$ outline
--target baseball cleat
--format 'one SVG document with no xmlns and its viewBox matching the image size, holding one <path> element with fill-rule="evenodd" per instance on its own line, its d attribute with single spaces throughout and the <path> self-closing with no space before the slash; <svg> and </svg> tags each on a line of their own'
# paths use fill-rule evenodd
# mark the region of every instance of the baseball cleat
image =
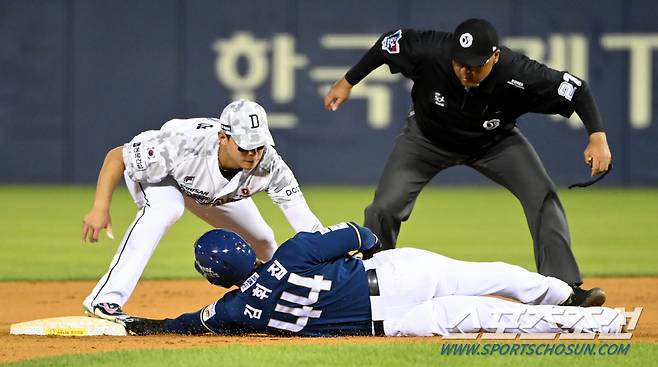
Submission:
<svg viewBox="0 0 658 367">
<path fill-rule="evenodd" d="M 92 306 L 91 311 L 85 304 L 85 313 L 90 316 L 105 319 L 111 321 L 115 321 L 115 320 L 128 317 L 128 315 L 126 315 L 118 304 L 112 303 L 103 302 Z"/>
<path fill-rule="evenodd" d="M 606 299 L 606 295 L 604 291 L 600 288 L 593 288 L 589 290 L 585 290 L 578 286 L 572 286 L 572 294 L 566 301 L 561 304 L 561 306 L 571 306 L 590 307 L 599 306 L 603 305 Z"/>
</svg>

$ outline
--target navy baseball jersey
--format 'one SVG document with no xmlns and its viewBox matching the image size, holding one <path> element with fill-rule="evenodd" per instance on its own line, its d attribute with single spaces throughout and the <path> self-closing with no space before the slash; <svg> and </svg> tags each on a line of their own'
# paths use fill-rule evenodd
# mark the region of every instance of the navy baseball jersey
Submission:
<svg viewBox="0 0 658 367">
<path fill-rule="evenodd" d="M 367 277 L 362 261 L 348 255 L 350 251 L 371 249 L 377 240 L 370 230 L 352 223 L 342 223 L 313 233 L 300 232 L 281 246 L 275 253 L 272 259 L 258 267 L 238 289 L 229 292 L 217 301 L 199 311 L 164 321 L 167 332 L 198 334 L 202 332 L 211 332 L 219 334 L 261 333 L 276 334 L 293 334 L 307 336 L 353 335 L 372 335 L 371 314 Z"/>
</svg>

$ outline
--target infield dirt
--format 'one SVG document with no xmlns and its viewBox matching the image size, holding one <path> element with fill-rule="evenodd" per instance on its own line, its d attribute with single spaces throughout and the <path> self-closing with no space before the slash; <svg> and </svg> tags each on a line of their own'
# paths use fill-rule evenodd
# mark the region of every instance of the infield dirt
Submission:
<svg viewBox="0 0 658 367">
<path fill-rule="evenodd" d="M 266 336 L 232 337 L 207 336 L 97 337 L 65 337 L 13 336 L 8 334 L 11 323 L 51 317 L 82 315 L 81 301 L 96 283 L 86 281 L 65 282 L 0 282 L 0 358 L 0 362 L 4 362 L 56 355 L 147 348 L 184 348 L 198 346 L 217 346 L 229 344 L 326 344 L 353 343 L 356 337 L 322 338 L 286 338 Z M 141 281 L 125 309 L 130 314 L 152 318 L 174 317 L 182 313 L 196 310 L 211 303 L 223 294 L 222 290 L 211 286 L 204 279 L 173 281 Z M 587 278 L 584 287 L 601 286 L 608 294 L 607 307 L 625 307 L 628 311 L 638 306 L 645 308 L 630 342 L 658 343 L 658 277 L 639 277 L 635 278 Z M 431 338 L 396 338 L 395 343 L 406 342 L 415 343 L 435 340 L 437 344 L 442 342 L 441 337 Z M 377 337 L 359 337 L 361 344 L 366 338 L 368 343 L 389 343 L 392 339 Z"/>
</svg>

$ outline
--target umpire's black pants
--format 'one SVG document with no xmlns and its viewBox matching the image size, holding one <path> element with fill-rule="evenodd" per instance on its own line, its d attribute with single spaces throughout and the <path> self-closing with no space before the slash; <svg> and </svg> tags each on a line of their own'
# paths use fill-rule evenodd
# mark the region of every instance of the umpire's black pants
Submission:
<svg viewBox="0 0 658 367">
<path fill-rule="evenodd" d="M 373 203 L 365 209 L 365 225 L 377 235 L 385 248 L 394 248 L 402 221 L 406 221 L 410 215 L 417 197 L 424 186 L 437 174 L 444 169 L 456 165 L 467 165 L 506 188 L 518 198 L 523 207 L 534 244 L 535 261 L 539 274 L 558 278 L 570 284 L 578 284 L 582 282 L 578 266 L 570 247 L 570 237 L 565 214 L 554 185 L 534 149 L 516 127 L 508 136 L 476 158 L 442 149 L 426 138 L 419 129 L 413 114 L 407 120 L 407 124 L 396 140 L 378 184 Z"/>
</svg>

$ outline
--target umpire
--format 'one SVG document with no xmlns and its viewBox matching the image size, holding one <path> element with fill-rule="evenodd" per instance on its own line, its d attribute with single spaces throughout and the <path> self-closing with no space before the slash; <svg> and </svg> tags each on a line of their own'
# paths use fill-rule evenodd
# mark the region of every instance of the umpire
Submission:
<svg viewBox="0 0 658 367">
<path fill-rule="evenodd" d="M 469 19 L 458 25 L 454 33 L 400 29 L 384 34 L 366 54 L 329 90 L 324 100 L 325 107 L 335 112 L 349 96 L 352 88 L 377 67 L 387 63 L 392 73 L 401 73 L 414 82 L 411 94 L 414 106 L 407 116 L 406 125 L 396 140 L 378 184 L 373 203 L 365 209 L 365 225 L 375 232 L 385 248 L 394 248 L 401 224 L 408 219 L 418 194 L 433 177 L 444 169 L 458 165 L 469 166 L 512 192 L 522 204 L 533 240 L 536 265 L 539 273 L 564 280 L 580 293 L 582 281 L 579 269 L 570 247 L 570 238 L 566 217 L 555 187 L 534 149 L 516 126 L 516 119 L 526 113 L 559 114 L 568 118 L 575 111 L 583 122 L 589 134 L 589 142 L 584 151 L 585 162 L 590 165 L 592 176 L 606 171 L 611 161 L 611 155 L 596 104 L 586 82 L 567 72 L 554 70 L 521 54 L 499 45 L 497 31 L 488 21 L 480 19 Z"/>
</svg>

